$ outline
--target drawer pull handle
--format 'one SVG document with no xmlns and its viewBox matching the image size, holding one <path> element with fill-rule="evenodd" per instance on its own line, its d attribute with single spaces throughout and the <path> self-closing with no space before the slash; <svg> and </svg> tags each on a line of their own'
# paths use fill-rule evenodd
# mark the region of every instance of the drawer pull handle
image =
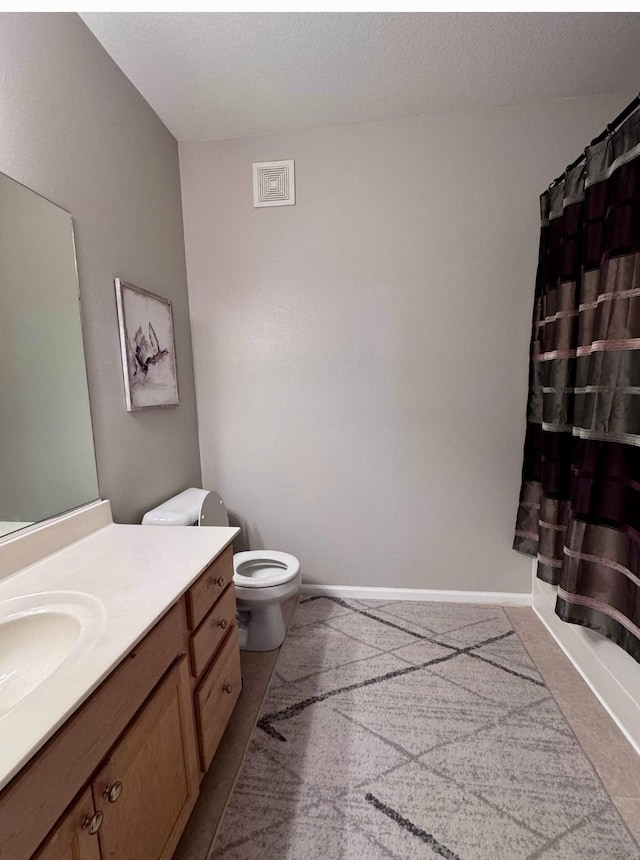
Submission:
<svg viewBox="0 0 640 860">
<path fill-rule="evenodd" d="M 223 687 L 223 691 L 229 694 L 232 692 L 232 686 L 230 683 L 226 683 Z"/>
<path fill-rule="evenodd" d="M 103 795 L 111 803 L 115 803 L 119 798 L 122 792 L 123 787 L 121 781 L 116 781 L 110 786 L 106 786 Z"/>
<path fill-rule="evenodd" d="M 103 813 L 99 811 L 93 815 L 87 814 L 82 823 L 82 829 L 87 831 L 90 835 L 96 835 L 103 821 Z"/>
<path fill-rule="evenodd" d="M 218 586 L 222 587 L 223 586 L 225 582 L 225 578 L 223 576 L 219 576 L 216 581 Z"/>
<path fill-rule="evenodd" d="M 223 630 L 227 628 L 229 622 L 225 619 L 220 619 L 222 620 L 218 621 L 218 626 L 223 629 Z"/>
</svg>

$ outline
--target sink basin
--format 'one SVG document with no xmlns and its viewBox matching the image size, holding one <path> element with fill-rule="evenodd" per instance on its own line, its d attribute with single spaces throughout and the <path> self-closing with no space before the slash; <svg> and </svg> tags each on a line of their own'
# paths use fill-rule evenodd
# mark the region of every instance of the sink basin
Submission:
<svg viewBox="0 0 640 860">
<path fill-rule="evenodd" d="M 70 668 L 87 653 L 104 626 L 104 614 L 101 603 L 89 595 L 73 592 L 54 592 L 27 595 L 0 602 L 0 720 L 21 701 L 51 679 L 58 676 L 63 668 Z"/>
</svg>

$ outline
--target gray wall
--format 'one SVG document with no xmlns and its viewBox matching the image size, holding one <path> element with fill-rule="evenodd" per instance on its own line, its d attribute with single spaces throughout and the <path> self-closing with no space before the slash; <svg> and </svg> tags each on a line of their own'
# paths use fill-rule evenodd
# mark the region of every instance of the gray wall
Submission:
<svg viewBox="0 0 640 860">
<path fill-rule="evenodd" d="M 629 93 L 549 103 L 223 141 L 179 144 L 204 485 L 218 489 L 244 522 L 252 546 L 289 550 L 300 557 L 307 582 L 470 590 L 529 591 L 531 563 L 511 550 L 524 436 L 528 349 L 538 238 L 538 194 L 630 98 Z M 252 208 L 251 162 L 295 158 L 298 203 L 295 207 Z"/>
<path fill-rule="evenodd" d="M 144 511 L 170 495 L 200 481 L 200 471 L 184 251 L 177 142 L 75 14 L 1 14 L 0 19 L 0 169 L 70 211 L 73 215 L 100 494 L 111 501 L 116 522 L 138 522 Z M 181 406 L 127 414 L 125 407 L 113 279 L 115 275 L 173 300 Z"/>
</svg>

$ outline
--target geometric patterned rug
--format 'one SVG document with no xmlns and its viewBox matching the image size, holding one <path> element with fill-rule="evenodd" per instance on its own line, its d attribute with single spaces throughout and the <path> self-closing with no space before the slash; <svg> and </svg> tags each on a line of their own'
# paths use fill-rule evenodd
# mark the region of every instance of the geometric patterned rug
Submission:
<svg viewBox="0 0 640 860">
<path fill-rule="evenodd" d="M 449 858 L 459 860 L 640 860 L 640 851 L 501 608 L 463 604 L 363 601 L 317 596 L 299 601 L 237 783 L 208 858 L 231 860 L 341 860 Z"/>
</svg>

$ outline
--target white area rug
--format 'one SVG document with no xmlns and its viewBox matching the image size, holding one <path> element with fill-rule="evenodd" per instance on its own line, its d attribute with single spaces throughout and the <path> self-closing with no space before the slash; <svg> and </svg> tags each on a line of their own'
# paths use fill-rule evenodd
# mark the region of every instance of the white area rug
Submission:
<svg viewBox="0 0 640 860">
<path fill-rule="evenodd" d="M 640 860 L 640 851 L 500 607 L 346 600 L 325 597 L 304 598 L 298 606 L 244 764 L 209 857 L 227 860 L 304 860 L 442 858 L 462 860 Z"/>
</svg>

